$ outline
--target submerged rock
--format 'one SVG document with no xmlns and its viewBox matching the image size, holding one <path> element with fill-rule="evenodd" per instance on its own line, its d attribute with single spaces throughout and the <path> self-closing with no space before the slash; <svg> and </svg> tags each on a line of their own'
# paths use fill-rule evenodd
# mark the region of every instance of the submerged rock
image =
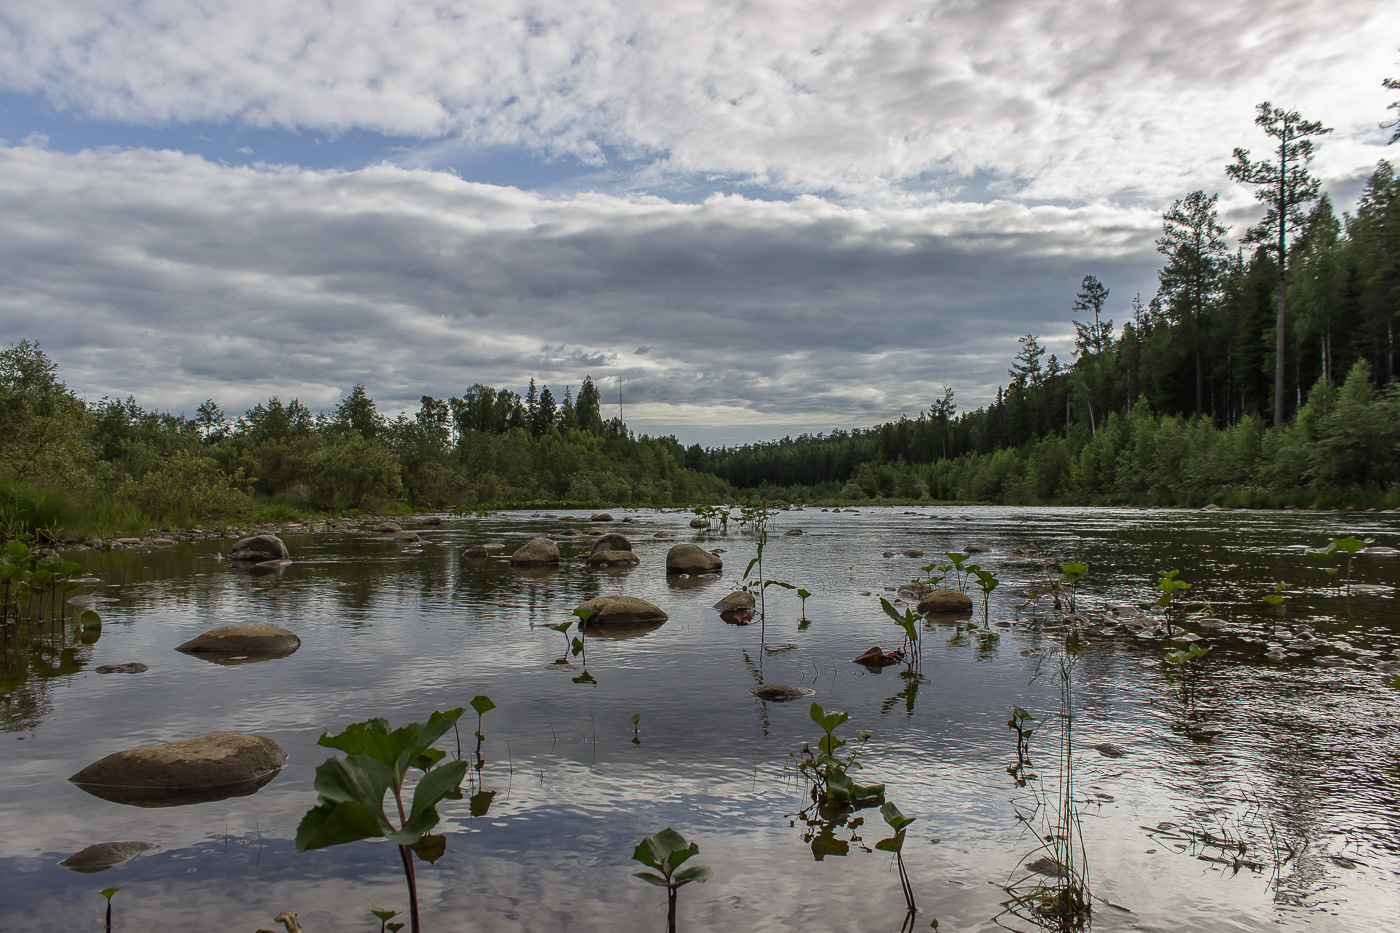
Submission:
<svg viewBox="0 0 1400 933">
<path fill-rule="evenodd" d="M 440 516 L 426 516 L 421 519 L 421 523 L 426 526 L 439 526 L 444 522 Z"/>
<path fill-rule="evenodd" d="M 689 523 L 689 527 L 696 529 L 707 529 L 711 527 L 710 522 L 707 520 L 699 518 L 692 518 Z"/>
<path fill-rule="evenodd" d="M 809 688 L 777 683 L 757 685 L 749 690 L 751 694 L 764 700 L 779 702 L 807 697 L 814 695 L 815 691 Z"/>
<path fill-rule="evenodd" d="M 245 658 L 281 658 L 295 652 L 301 645 L 299 637 L 284 628 L 268 624 L 251 624 L 219 627 L 205 632 L 178 646 L 175 650 L 188 654 L 207 656 L 212 660 L 229 660 Z"/>
<path fill-rule="evenodd" d="M 108 674 L 113 673 L 128 674 L 141 673 L 149 670 L 149 666 L 140 662 L 127 662 L 129 663 L 101 665 L 95 668 L 95 672 L 101 674 Z"/>
<path fill-rule="evenodd" d="M 752 610 L 755 605 L 755 597 L 751 594 L 740 589 L 729 593 L 714 604 L 713 608 L 721 612 L 734 611 L 745 611 Z"/>
<path fill-rule="evenodd" d="M 689 543 L 682 543 L 671 548 L 667 554 L 666 565 L 667 573 L 688 573 L 693 574 L 714 572 L 722 569 L 723 562 L 718 556 L 706 551 L 697 545 Z"/>
<path fill-rule="evenodd" d="M 552 565 L 557 565 L 560 561 L 559 549 L 552 540 L 544 537 L 536 537 L 514 552 L 511 558 L 511 566 L 524 567 L 536 567 Z"/>
<path fill-rule="evenodd" d="M 393 535 L 393 540 L 398 543 L 403 544 L 415 544 L 421 542 L 421 538 L 417 533 L 402 531 Z"/>
<path fill-rule="evenodd" d="M 968 554 L 983 553 L 989 552 L 991 550 L 988 546 L 977 544 L 969 544 L 964 547 L 963 551 Z"/>
<path fill-rule="evenodd" d="M 469 560 L 486 560 L 489 556 L 489 551 L 482 545 L 478 544 L 469 547 L 464 550 L 462 554 L 463 558 Z"/>
<path fill-rule="evenodd" d="M 911 558 L 918 558 L 924 556 L 924 551 L 917 549 L 908 549 L 903 552 L 904 556 Z"/>
<path fill-rule="evenodd" d="M 103 871 L 122 863 L 141 853 L 154 848 L 153 844 L 142 841 L 128 841 L 93 844 L 57 863 L 62 867 L 81 873 L 95 873 Z"/>
<path fill-rule="evenodd" d="M 590 518 L 590 522 L 611 522 L 614 520 L 612 515 L 608 513 L 595 513 Z"/>
<path fill-rule="evenodd" d="M 595 611 L 586 624 L 590 628 L 594 626 L 624 623 L 664 622 L 669 618 L 667 614 L 654 604 L 636 597 L 626 596 L 601 596 L 589 600 L 579 605 L 578 610 L 591 609 Z"/>
<path fill-rule="evenodd" d="M 258 562 L 287 559 L 290 555 L 285 545 L 275 534 L 262 534 L 245 538 L 236 542 L 230 555 L 230 560 Z"/>
<path fill-rule="evenodd" d="M 792 528 L 784 533 L 784 536 L 800 536 L 804 534 L 803 530 L 800 528 Z"/>
<path fill-rule="evenodd" d="M 381 534 L 395 534 L 402 531 L 402 527 L 397 523 L 389 521 L 385 521 L 377 524 L 372 529 L 373 532 Z"/>
<path fill-rule="evenodd" d="M 146 807 L 173 806 L 249 795 L 276 777 L 287 760 L 287 753 L 271 739 L 260 735 L 224 732 L 188 740 L 158 744 L 113 753 L 85 767 L 68 779 L 86 792 L 114 802 Z"/>
<path fill-rule="evenodd" d="M 1093 746 L 1093 748 L 1105 757 L 1121 757 L 1126 753 L 1118 746 L 1109 742 L 1103 742 Z"/>
<path fill-rule="evenodd" d="M 953 613 L 968 612 L 972 610 L 973 605 L 971 597 L 955 589 L 949 588 L 940 588 L 928 593 L 919 600 L 917 610 L 920 614 L 935 613 Z"/>
</svg>

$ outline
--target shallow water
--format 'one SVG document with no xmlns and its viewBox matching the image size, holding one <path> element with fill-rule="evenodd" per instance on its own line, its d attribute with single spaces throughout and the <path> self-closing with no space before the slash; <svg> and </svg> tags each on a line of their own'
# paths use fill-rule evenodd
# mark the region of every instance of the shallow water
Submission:
<svg viewBox="0 0 1400 933">
<path fill-rule="evenodd" d="M 258 929 L 292 908 L 308 931 L 379 929 L 364 900 L 407 908 L 396 851 L 379 841 L 298 854 L 292 842 L 301 815 L 315 803 L 312 772 L 331 752 L 314 744 L 321 733 L 374 715 L 405 723 L 488 694 L 499 707 L 485 716 L 484 765 L 472 788 L 496 791 L 487 815 L 472 817 L 466 799 L 441 805 L 448 853 L 417 871 L 425 930 L 609 930 L 663 927 L 664 894 L 632 878 L 632 846 L 668 824 L 697 842 L 714 879 L 680 892 L 682 930 L 899 930 L 905 909 L 889 854 L 864 850 L 889 833 L 873 809 L 845 855 L 816 860 L 797 813 L 808 802 L 790 753 L 820 737 L 804 701 L 764 704 L 747 693 L 759 680 L 811 686 L 819 703 L 852 714 L 840 734 L 870 731 L 860 781 L 879 782 L 913 823 L 904 852 L 924 929 L 989 930 L 1036 839 L 1015 814 L 1031 800 L 1006 771 L 1016 752 L 1006 721 L 1013 703 L 1053 718 L 1059 690 L 1039 655 L 1063 641 L 1024 595 L 1049 559 L 1088 563 L 1077 608 L 1094 619 L 1110 604 L 1147 606 L 1158 569 L 1175 569 L 1228 625 L 1204 640 L 1215 646 L 1190 697 L 1160 663 L 1169 641 L 1090 628 L 1073 672 L 1077 795 L 1099 930 L 1374 930 L 1400 913 L 1400 696 L 1374 667 L 1400 650 L 1400 603 L 1391 591 L 1338 594 L 1302 548 L 1348 533 L 1400 548 L 1400 515 L 984 508 L 780 512 L 765 550 L 765 575 L 809 589 L 804 630 L 797 596 L 770 587 L 766 627 L 728 625 L 709 607 L 736 584 L 756 545 L 751 533 L 696 534 L 683 513 L 631 512 L 640 524 L 608 526 L 629 536 L 642 564 L 629 572 L 591 570 L 576 562 L 592 539 L 560 537 L 566 523 L 520 512 L 423 527 L 420 555 L 369 534 L 285 535 L 295 563 L 276 574 L 256 578 L 210 557 L 232 543 L 214 540 L 157 551 L 74 554 L 100 581 L 87 587 L 105 621 L 99 641 L 70 652 L 66 672 L 37 676 L 57 661 L 36 661 L 22 683 L 12 669 L 0 701 L 0 927 L 63 931 L 100 923 L 103 888 L 116 885 L 114 929 Z M 253 796 L 148 810 L 96 799 L 65 778 L 112 751 L 216 731 L 260 732 L 290 752 L 284 772 Z M 877 605 L 937 554 L 975 542 L 992 549 L 973 558 L 1002 578 L 990 601 L 990 629 L 928 623 L 919 679 L 895 665 L 875 675 L 847 660 L 874 644 L 895 648 L 902 636 Z M 547 627 L 598 593 L 634 594 L 662 606 L 671 620 L 640 638 L 589 640 L 590 687 L 554 662 L 565 640 Z M 289 658 L 221 667 L 172 650 L 208 626 L 270 621 L 298 632 L 304 644 Z M 688 539 L 725 550 L 723 578 L 667 580 L 665 550 Z M 91 843 L 142 839 L 156 847 L 99 875 L 75 874 L 57 863 Z M 558 539 L 565 563 L 554 573 L 512 572 L 503 556 L 537 533 Z M 1400 582 L 1400 556 L 1361 555 L 1353 582 L 1386 588 Z M 1033 770 L 1054 781 L 1056 735 L 1049 724 L 1032 741 Z M 1286 581 L 1284 630 L 1310 625 L 1312 640 L 1283 639 L 1263 594 Z M 484 566 L 460 560 L 462 547 L 479 542 L 505 545 Z M 94 674 L 96 665 L 145 661 L 143 674 Z M 1262 657 L 1273 643 L 1296 654 L 1278 663 Z M 1107 759 L 1092 747 L 1107 740 L 1127 753 Z M 467 740 L 477 724 L 469 709 L 460 729 Z"/>
</svg>

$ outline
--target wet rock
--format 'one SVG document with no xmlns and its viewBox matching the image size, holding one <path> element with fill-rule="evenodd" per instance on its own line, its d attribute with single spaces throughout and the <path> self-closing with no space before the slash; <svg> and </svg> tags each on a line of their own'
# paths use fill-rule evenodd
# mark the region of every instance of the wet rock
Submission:
<svg viewBox="0 0 1400 933">
<path fill-rule="evenodd" d="M 1393 674 L 1400 673 L 1400 661 L 1384 661 L 1374 665 L 1376 670 L 1383 673 Z"/>
<path fill-rule="evenodd" d="M 469 547 L 464 550 L 462 554 L 463 558 L 469 560 L 486 560 L 489 556 L 488 549 L 482 545 L 478 544 Z"/>
<path fill-rule="evenodd" d="M 1126 753 L 1120 747 L 1113 743 L 1109 742 L 1103 742 L 1092 747 L 1103 756 L 1112 758 L 1121 757 Z"/>
<path fill-rule="evenodd" d="M 164 548 L 173 546 L 175 544 L 174 540 L 167 538 L 152 538 L 147 543 L 152 546 Z"/>
<path fill-rule="evenodd" d="M 154 848 L 153 844 L 142 841 L 102 843 L 91 845 L 58 863 L 62 867 L 81 873 L 98 873 L 125 862 L 139 854 Z"/>
<path fill-rule="evenodd" d="M 591 566 L 633 566 L 639 563 L 639 557 L 630 550 L 622 550 L 605 549 L 591 551 L 584 561 Z"/>
<path fill-rule="evenodd" d="M 165 743 L 117 752 L 92 763 L 68 779 L 86 792 L 110 801 L 145 807 L 171 806 L 210 801 L 251 794 L 277 776 L 286 761 L 286 752 L 270 738 L 258 735 L 223 732 L 188 740 Z"/>
<path fill-rule="evenodd" d="M 120 545 L 127 546 L 139 544 L 142 540 L 138 538 L 125 537 L 113 539 L 112 543 L 115 545 Z"/>
<path fill-rule="evenodd" d="M 149 666 L 140 662 L 127 662 L 129 663 L 103 665 L 99 666 L 94 669 L 96 673 L 103 674 L 119 673 L 120 674 L 132 674 L 145 672 L 149 670 Z"/>
<path fill-rule="evenodd" d="M 397 523 L 389 521 L 385 521 L 377 524 L 372 529 L 373 532 L 381 534 L 396 534 L 403 530 L 401 526 Z"/>
<path fill-rule="evenodd" d="M 608 513 L 598 513 L 590 516 L 590 521 L 595 522 L 611 522 L 614 520 L 612 515 Z"/>
<path fill-rule="evenodd" d="M 894 552 L 890 551 L 884 551 L 881 555 L 885 558 L 891 558 L 894 556 Z"/>
<path fill-rule="evenodd" d="M 770 683 L 756 686 L 748 690 L 751 694 L 764 700 L 780 702 L 808 697 L 814 695 L 815 691 L 808 688 L 778 683 Z"/>
<path fill-rule="evenodd" d="M 935 613 L 949 613 L 968 612 L 972 610 L 973 604 L 970 596 L 955 589 L 949 588 L 938 588 L 927 594 L 920 599 L 916 608 L 920 614 Z"/>
<path fill-rule="evenodd" d="M 442 525 L 443 521 L 440 516 L 426 516 L 421 519 L 421 523 L 426 526 L 432 526 L 434 527 Z"/>
<path fill-rule="evenodd" d="M 594 527 L 587 530 L 586 534 L 592 536 L 600 536 L 604 535 L 604 531 L 600 528 Z"/>
<path fill-rule="evenodd" d="M 256 562 L 287 559 L 290 555 L 285 545 L 275 534 L 261 534 L 237 540 L 230 555 L 230 560 Z"/>
<path fill-rule="evenodd" d="M 794 528 L 785 532 L 783 536 L 800 536 L 804 534 L 803 530 L 799 528 Z"/>
<path fill-rule="evenodd" d="M 83 608 L 94 605 L 97 601 L 97 597 L 86 594 L 73 597 L 67 600 L 67 604 Z"/>
<path fill-rule="evenodd" d="M 711 527 L 710 522 L 707 520 L 699 518 L 694 518 L 689 521 L 689 526 L 694 529 L 707 529 Z"/>
<path fill-rule="evenodd" d="M 653 538 L 660 539 L 668 538 L 671 536 L 668 532 L 660 531 L 653 534 Z"/>
<path fill-rule="evenodd" d="M 741 590 L 736 590 L 727 594 L 712 606 L 720 612 L 735 611 L 748 611 L 753 609 L 755 605 L 755 599 L 752 594 Z"/>
<path fill-rule="evenodd" d="M 278 626 L 266 624 L 251 624 L 219 627 L 205 632 L 178 646 L 176 650 L 187 654 L 221 656 L 228 658 L 284 657 L 296 651 L 301 645 L 300 639 L 293 633 Z"/>
<path fill-rule="evenodd" d="M 594 541 L 590 550 L 594 552 L 607 550 L 618 551 L 631 551 L 632 547 L 629 539 L 623 535 L 618 533 L 603 534 Z"/>
<path fill-rule="evenodd" d="M 416 544 L 421 542 L 421 537 L 417 534 L 413 532 L 402 531 L 392 535 L 393 539 L 396 543 L 403 544 Z"/>
<path fill-rule="evenodd" d="M 666 562 L 667 572 L 695 574 L 715 572 L 721 570 L 723 565 L 722 559 L 692 543 L 684 543 L 673 546 L 668 552 Z"/>
<path fill-rule="evenodd" d="M 963 551 L 968 554 L 985 553 L 991 551 L 988 546 L 977 544 L 969 544 L 964 547 Z"/>
<path fill-rule="evenodd" d="M 531 540 L 513 553 L 510 561 L 512 566 L 521 567 L 539 567 L 559 564 L 560 558 L 558 548 L 552 540 L 542 537 L 538 537 Z"/>
<path fill-rule="evenodd" d="M 626 516 L 621 519 L 622 523 L 634 524 L 638 524 L 640 523 L 637 519 L 630 516 Z"/>
<path fill-rule="evenodd" d="M 914 558 L 918 558 L 923 556 L 924 552 L 918 549 L 906 549 L 903 553 L 905 557 Z"/>
<path fill-rule="evenodd" d="M 620 596 L 595 597 L 581 604 L 578 609 L 593 609 L 594 613 L 587 622 L 588 627 L 613 624 L 634 623 L 665 622 L 669 616 L 656 605 L 636 597 Z"/>
<path fill-rule="evenodd" d="M 1210 630 L 1217 630 L 1225 627 L 1228 624 L 1223 620 L 1216 618 L 1201 618 L 1194 621 L 1202 628 Z"/>
<path fill-rule="evenodd" d="M 575 528 L 566 528 L 561 532 L 561 536 L 568 537 L 578 536 L 583 535 L 581 531 Z"/>
<path fill-rule="evenodd" d="M 1346 666 L 1349 662 L 1344 658 L 1336 656 L 1324 656 L 1315 658 L 1315 663 L 1321 666 L 1332 667 L 1339 667 Z"/>
</svg>

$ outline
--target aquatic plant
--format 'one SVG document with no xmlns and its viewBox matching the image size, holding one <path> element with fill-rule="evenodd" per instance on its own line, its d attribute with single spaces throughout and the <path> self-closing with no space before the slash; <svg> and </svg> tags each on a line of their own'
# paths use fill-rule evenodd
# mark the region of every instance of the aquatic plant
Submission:
<svg viewBox="0 0 1400 933">
<path fill-rule="evenodd" d="M 482 729 L 482 719 L 486 712 L 496 709 L 496 705 L 487 695 L 477 695 L 469 702 L 471 707 L 478 715 L 478 728 L 475 734 L 477 741 L 476 753 L 479 764 L 482 760 L 481 751 L 484 735 Z"/>
<path fill-rule="evenodd" d="M 1070 612 L 1074 614 L 1077 610 L 1076 605 L 1076 596 L 1079 583 L 1088 570 L 1088 566 L 1084 564 L 1075 562 L 1068 562 L 1063 565 L 1059 583 L 1069 587 L 1069 594 Z"/>
<path fill-rule="evenodd" d="M 805 615 L 805 603 L 806 599 L 811 597 L 811 593 L 804 589 L 798 587 L 796 594 L 801 601 L 800 617 L 799 622 L 802 623 L 809 622 Z"/>
<path fill-rule="evenodd" d="M 571 679 L 576 683 L 597 684 L 596 679 L 588 672 L 586 654 L 586 624 L 598 610 L 597 607 L 579 607 L 573 610 L 573 614 L 580 620 L 578 629 L 579 635 L 574 637 L 571 642 L 571 653 L 575 656 L 581 656 L 583 672 Z"/>
<path fill-rule="evenodd" d="M 940 567 L 946 577 L 946 572 L 949 568 L 954 572 L 957 589 L 961 592 L 967 592 L 968 576 L 963 567 L 964 562 L 968 559 L 969 555 L 961 552 L 945 552 L 945 556 L 952 562 L 950 567 Z"/>
<path fill-rule="evenodd" d="M 1320 548 L 1308 548 L 1304 551 L 1307 556 L 1316 558 L 1324 562 L 1324 570 L 1331 578 L 1331 582 L 1334 587 L 1339 586 L 1337 578 L 1340 568 L 1331 565 L 1332 560 L 1340 552 L 1335 539 L 1324 547 Z"/>
<path fill-rule="evenodd" d="M 917 909 L 906 869 L 902 859 L 902 852 L 908 825 L 915 821 L 916 818 L 904 816 L 892 801 L 886 801 L 882 806 L 880 811 L 884 820 L 894 831 L 894 835 L 876 842 L 875 848 L 880 851 L 886 851 L 894 853 L 901 886 L 909 914 L 915 913 Z"/>
<path fill-rule="evenodd" d="M 975 576 L 977 585 L 983 594 L 984 614 L 984 625 L 989 625 L 989 601 L 990 593 L 998 586 L 1000 582 L 995 573 L 981 568 L 976 565 L 968 565 L 969 574 Z"/>
<path fill-rule="evenodd" d="M 556 665 L 568 665 L 568 656 L 571 646 L 570 638 L 568 631 L 573 624 L 572 620 L 567 620 L 561 623 L 548 625 L 550 629 L 561 633 L 565 639 L 565 655 L 558 658 L 553 662 Z"/>
<path fill-rule="evenodd" d="M 1010 897 L 1003 904 L 1004 911 L 1052 929 L 1063 931 L 1085 928 L 1091 919 L 1090 873 L 1075 794 L 1073 689 L 1075 668 L 1081 647 L 1068 639 L 1057 655 L 1056 674 L 1059 688 L 1057 778 L 1052 794 L 1043 783 L 1035 784 L 1035 812 L 1029 815 L 1017 812 L 1018 819 L 1027 825 L 1038 815 L 1037 846 L 1019 861 L 1029 872 L 1005 887 Z"/>
<path fill-rule="evenodd" d="M 860 809 L 881 802 L 885 785 L 861 785 L 850 778 L 850 772 L 860 769 L 859 754 L 870 734 L 866 732 L 857 733 L 859 744 L 844 757 L 836 754 L 837 750 L 845 746 L 846 741 L 835 736 L 834 730 L 849 720 L 849 713 L 842 711 L 826 712 L 818 702 L 812 702 L 808 716 L 825 732 L 814 753 L 805 742 L 800 752 L 804 756 L 797 767 L 813 784 L 813 801 L 820 807 L 833 806 L 846 809 Z"/>
<path fill-rule="evenodd" d="M 390 922 L 395 916 L 399 915 L 400 911 L 387 908 L 367 899 L 370 912 L 381 921 L 381 928 L 380 933 L 397 933 L 406 925 L 402 922 Z"/>
<path fill-rule="evenodd" d="M 371 838 L 386 838 L 398 847 L 410 899 L 410 925 L 412 933 L 420 931 L 416 880 L 413 865 L 413 849 L 440 820 L 435 806 L 451 793 L 458 791 L 467 771 L 468 763 L 460 759 L 443 763 L 446 754 L 432 746 L 464 712 L 463 707 L 445 711 L 435 711 L 425 723 L 413 723 L 392 731 L 386 719 L 377 718 L 351 724 L 340 734 L 323 733 L 317 744 L 345 752 L 345 757 L 333 756 L 317 767 L 314 783 L 319 803 L 305 814 L 297 829 L 295 843 L 300 852 Z M 404 785 L 411 767 L 422 772 L 406 811 L 403 796 Z M 384 812 L 385 795 L 391 795 L 397 809 L 398 826 Z"/>
<path fill-rule="evenodd" d="M 640 745 L 639 730 L 639 724 L 641 720 L 641 713 L 635 713 L 628 719 L 634 726 L 634 733 L 633 744 Z"/>
<path fill-rule="evenodd" d="M 1190 587 L 1189 583 L 1176 579 L 1179 570 L 1160 571 L 1156 586 L 1159 594 L 1154 603 L 1164 609 L 1168 636 L 1172 634 L 1172 624 L 1171 613 L 1179 594 Z"/>
<path fill-rule="evenodd" d="M 98 892 L 106 899 L 105 916 L 105 927 L 106 933 L 111 933 L 112 929 L 112 908 L 111 899 L 120 889 L 116 887 L 109 887 Z"/>
<path fill-rule="evenodd" d="M 1194 642 L 1185 649 L 1172 650 L 1164 656 L 1163 663 L 1179 672 L 1182 702 L 1189 704 L 1194 702 L 1197 685 L 1201 671 L 1201 661 L 1213 649 L 1209 646 L 1203 647 Z"/>
<path fill-rule="evenodd" d="M 1037 727 L 1030 724 L 1038 722 L 1028 711 L 1013 704 L 1011 716 L 1007 723 L 1007 728 L 1017 731 L 1017 762 L 1006 769 L 1015 779 L 1017 786 L 1024 786 L 1028 777 L 1024 769 L 1030 765 L 1029 743 Z"/>
<path fill-rule="evenodd" d="M 883 610 L 901 629 L 904 634 L 904 639 L 901 650 L 907 656 L 910 670 L 918 670 L 921 666 L 920 617 L 906 606 L 902 614 L 884 597 L 880 597 L 880 603 Z"/>
<path fill-rule="evenodd" d="M 679 888 L 691 883 L 704 883 L 712 877 L 713 871 L 708 866 L 696 865 L 681 869 L 683 864 L 699 852 L 698 844 L 690 842 L 672 828 L 668 827 L 645 838 L 635 847 L 632 859 L 655 871 L 634 872 L 633 876 L 653 885 L 667 889 L 667 933 L 675 933 L 677 894 Z"/>
<path fill-rule="evenodd" d="M 1352 573 L 1355 556 L 1375 540 L 1369 537 L 1363 540 L 1348 536 L 1340 539 L 1332 539 L 1331 543 L 1335 545 L 1347 554 L 1346 584 L 1347 594 L 1351 594 Z"/>
</svg>

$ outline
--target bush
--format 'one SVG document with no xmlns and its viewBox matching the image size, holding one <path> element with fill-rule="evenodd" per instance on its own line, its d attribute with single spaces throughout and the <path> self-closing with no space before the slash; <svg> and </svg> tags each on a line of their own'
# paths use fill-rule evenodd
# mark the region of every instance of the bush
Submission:
<svg viewBox="0 0 1400 933">
<path fill-rule="evenodd" d="M 323 448 L 312 456 L 308 465 L 313 493 L 319 504 L 327 508 L 361 508 L 370 500 L 399 497 L 403 491 L 397 458 L 375 441 L 367 439 L 358 434 L 351 434 L 344 440 Z"/>
</svg>

